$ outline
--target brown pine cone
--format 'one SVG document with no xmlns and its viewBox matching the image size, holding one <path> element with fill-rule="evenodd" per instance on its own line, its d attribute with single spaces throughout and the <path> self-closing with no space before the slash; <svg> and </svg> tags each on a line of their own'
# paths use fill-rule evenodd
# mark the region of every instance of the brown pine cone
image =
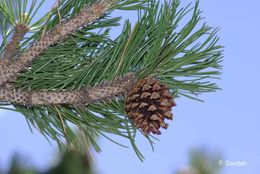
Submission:
<svg viewBox="0 0 260 174">
<path fill-rule="evenodd" d="M 132 119 L 136 127 L 140 128 L 145 134 L 149 134 L 151 132 L 154 134 L 161 134 L 160 130 L 159 132 L 160 127 L 167 129 L 168 124 L 164 122 L 164 118 L 172 120 L 173 116 L 171 112 L 171 108 L 176 105 L 171 94 L 169 90 L 165 85 L 160 83 L 157 79 L 151 78 L 144 78 L 136 83 L 128 94 L 126 101 L 125 109 L 128 117 Z"/>
</svg>

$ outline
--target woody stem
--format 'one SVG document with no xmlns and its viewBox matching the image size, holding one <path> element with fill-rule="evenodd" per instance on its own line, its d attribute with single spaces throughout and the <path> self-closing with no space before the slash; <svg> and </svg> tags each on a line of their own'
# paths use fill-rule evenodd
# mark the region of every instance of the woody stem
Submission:
<svg viewBox="0 0 260 174">
<path fill-rule="evenodd" d="M 33 105 L 44 105 L 63 104 L 80 105 L 82 106 L 90 103 L 104 101 L 110 99 L 114 99 L 123 95 L 128 91 L 129 91 L 135 82 L 135 74 L 130 73 L 123 77 L 118 77 L 111 81 L 108 81 L 99 85 L 89 88 L 82 88 L 78 90 L 51 91 L 33 91 L 11 90 L 6 88 L 0 89 L 0 102 L 5 102 L 19 104 L 32 106 Z"/>
<path fill-rule="evenodd" d="M 14 57 L 16 56 L 18 49 L 18 47 L 20 43 L 29 29 L 28 29 L 27 25 L 20 23 L 15 26 L 15 30 L 13 36 L 10 41 L 6 46 L 4 52 L 4 57 L 3 57 L 4 59 L 9 60 Z"/>
</svg>

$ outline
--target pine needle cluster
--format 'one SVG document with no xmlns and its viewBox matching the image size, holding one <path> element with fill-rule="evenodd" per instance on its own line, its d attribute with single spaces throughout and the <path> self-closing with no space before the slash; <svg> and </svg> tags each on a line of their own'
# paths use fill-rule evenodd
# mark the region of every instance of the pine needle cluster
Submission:
<svg viewBox="0 0 260 174">
<path fill-rule="evenodd" d="M 135 140 L 138 129 L 126 115 L 125 110 L 125 97 L 135 82 L 146 77 L 156 78 L 170 89 L 171 94 L 175 97 L 183 96 L 198 100 L 198 95 L 207 92 L 215 92 L 218 88 L 214 81 L 220 73 L 223 47 L 218 44 L 217 28 L 213 28 L 202 22 L 201 12 L 198 7 L 199 3 L 197 0 L 194 7 L 188 6 L 181 8 L 179 0 L 166 1 L 162 4 L 154 0 L 77 0 L 73 1 L 61 0 L 48 12 L 40 18 L 35 17 L 45 0 L 19 0 L 15 1 L 9 0 L 2 0 L 0 4 L 0 8 L 2 17 L 0 25 L 2 39 L 0 45 L 0 100 L 2 109 L 7 109 L 22 113 L 25 117 L 29 125 L 39 130 L 46 138 L 55 140 L 62 149 L 66 143 L 77 149 L 84 149 L 84 145 L 77 135 L 77 131 L 83 132 L 84 138 L 98 151 L 100 150 L 95 137 L 101 135 L 120 145 L 108 136 L 114 134 L 130 140 L 132 146 L 138 156 L 142 161 L 143 157 L 136 145 Z M 111 17 L 110 14 L 115 10 L 122 10 L 122 15 L 124 10 L 133 10 L 138 12 L 138 21 L 133 25 L 126 19 L 123 29 L 116 39 L 112 39 L 110 33 L 115 27 L 119 25 L 120 17 Z M 26 27 L 25 33 L 16 34 L 21 23 Z M 143 134 L 152 145 L 153 143 L 149 134 Z M 6 107 L 11 104 L 15 108 Z M 11 49 L 16 55 L 10 54 Z"/>
</svg>

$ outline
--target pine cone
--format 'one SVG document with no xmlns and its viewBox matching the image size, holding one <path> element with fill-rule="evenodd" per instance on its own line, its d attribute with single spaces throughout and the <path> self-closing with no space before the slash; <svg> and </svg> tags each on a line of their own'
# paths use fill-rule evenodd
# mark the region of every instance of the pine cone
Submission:
<svg viewBox="0 0 260 174">
<path fill-rule="evenodd" d="M 145 134 L 149 134 L 151 132 L 154 134 L 161 134 L 160 130 L 159 132 L 160 127 L 167 129 L 168 124 L 164 122 L 164 118 L 172 120 L 173 116 L 171 112 L 171 108 L 177 104 L 173 101 L 173 97 L 166 86 L 162 84 L 157 80 L 153 78 L 146 78 L 137 82 L 127 96 L 125 109 L 127 113 L 128 117 L 132 119 L 136 127 L 140 128 Z"/>
</svg>

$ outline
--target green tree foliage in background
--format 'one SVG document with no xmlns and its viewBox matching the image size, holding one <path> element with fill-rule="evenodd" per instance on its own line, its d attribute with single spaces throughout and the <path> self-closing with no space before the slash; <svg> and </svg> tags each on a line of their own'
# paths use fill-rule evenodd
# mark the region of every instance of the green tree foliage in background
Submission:
<svg viewBox="0 0 260 174">
<path fill-rule="evenodd" d="M 57 164 L 52 167 L 41 172 L 36 169 L 33 169 L 32 167 L 25 164 L 21 157 L 17 156 L 14 157 L 7 174 L 98 174 L 93 168 L 93 164 L 89 155 L 83 155 L 79 153 L 74 151 L 75 152 L 65 152 L 59 155 L 60 159 L 58 160 Z M 193 148 L 189 154 L 189 165 L 185 167 L 181 167 L 174 173 L 179 174 L 221 174 L 221 166 L 219 166 L 219 161 L 221 158 L 220 152 L 212 152 L 207 149 L 203 148 Z M 5 173 L 0 171 L 1 174 L 5 174 Z"/>
<path fill-rule="evenodd" d="M 60 159 L 58 160 L 57 164 L 51 167 L 45 171 L 39 171 L 30 166 L 25 164 L 23 159 L 22 158 L 22 157 L 17 155 L 13 157 L 10 167 L 6 173 L 0 171 L 1 174 L 94 174 L 90 160 L 89 162 L 89 157 L 81 154 L 82 153 L 75 152 L 69 151 L 71 152 L 65 152 L 60 155 Z"/>
<path fill-rule="evenodd" d="M 190 151 L 189 156 L 189 164 L 188 166 L 184 168 L 180 168 L 177 172 L 177 174 L 220 174 L 221 172 L 221 167 L 219 164 L 219 160 L 223 159 L 220 157 L 222 157 L 221 153 L 214 151 L 210 151 L 209 149 L 205 148 L 194 148 Z"/>
</svg>

